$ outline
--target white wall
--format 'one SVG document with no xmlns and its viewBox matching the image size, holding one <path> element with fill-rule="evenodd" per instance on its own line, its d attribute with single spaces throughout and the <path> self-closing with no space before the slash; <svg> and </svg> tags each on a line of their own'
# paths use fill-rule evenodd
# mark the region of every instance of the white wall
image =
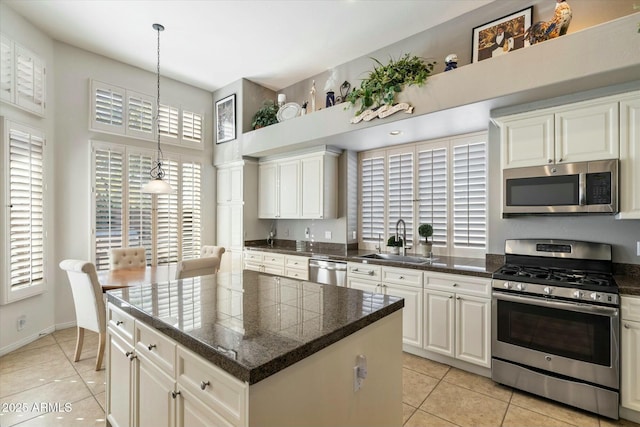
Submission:
<svg viewBox="0 0 640 427">
<path fill-rule="evenodd" d="M 47 65 L 47 113 L 44 119 L 27 114 L 4 103 L 0 104 L 1 114 L 14 120 L 43 129 L 46 134 L 49 154 L 45 174 L 48 183 L 45 195 L 47 209 L 46 278 L 48 284 L 47 293 L 0 307 L 0 355 L 37 338 L 38 333 L 72 325 L 76 321 L 72 298 L 66 275 L 57 267 L 60 261 L 67 258 L 92 259 L 91 237 L 90 140 L 96 140 L 154 149 L 154 142 L 98 133 L 89 131 L 89 79 L 91 78 L 154 96 L 156 81 L 155 73 L 130 66 L 50 39 L 3 4 L 0 4 L 0 27 L 3 33 L 43 57 Z M 205 191 L 203 199 L 203 244 L 215 244 L 215 171 L 213 167 L 213 102 L 211 93 L 170 79 L 161 78 L 161 101 L 176 105 L 182 105 L 205 116 L 204 151 L 164 145 L 162 150 L 200 157 L 203 164 L 202 177 Z M 18 315 L 27 314 L 27 326 L 19 334 L 15 327 Z M 150 56 L 156 52 L 151 45 Z"/>
</svg>

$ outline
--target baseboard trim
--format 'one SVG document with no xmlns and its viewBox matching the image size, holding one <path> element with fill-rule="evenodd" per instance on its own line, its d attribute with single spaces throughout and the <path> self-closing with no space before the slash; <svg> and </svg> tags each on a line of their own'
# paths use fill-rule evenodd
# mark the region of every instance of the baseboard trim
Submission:
<svg viewBox="0 0 640 427">
<path fill-rule="evenodd" d="M 53 326 L 48 327 L 35 334 L 33 334 L 0 349 L 0 356 L 3 356 L 28 344 L 38 339 L 55 331 L 57 327 Z"/>
</svg>

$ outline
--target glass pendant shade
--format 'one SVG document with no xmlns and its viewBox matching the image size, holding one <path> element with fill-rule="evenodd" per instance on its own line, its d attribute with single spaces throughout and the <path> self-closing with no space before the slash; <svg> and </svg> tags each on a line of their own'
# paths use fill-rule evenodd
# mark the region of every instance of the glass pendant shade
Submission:
<svg viewBox="0 0 640 427">
<path fill-rule="evenodd" d="M 160 178 L 155 178 L 146 183 L 142 188 L 142 192 L 146 193 L 159 194 L 169 194 L 174 192 L 170 184 Z"/>
</svg>

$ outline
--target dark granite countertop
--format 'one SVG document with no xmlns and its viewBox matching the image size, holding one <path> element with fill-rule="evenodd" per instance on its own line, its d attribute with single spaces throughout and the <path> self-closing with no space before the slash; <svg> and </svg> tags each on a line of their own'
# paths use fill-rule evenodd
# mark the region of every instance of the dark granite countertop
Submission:
<svg viewBox="0 0 640 427">
<path fill-rule="evenodd" d="M 359 290 L 342 287 L 322 285 L 249 271 L 241 271 L 125 288 L 107 292 L 107 300 L 121 309 L 183 345 L 239 379 L 252 384 L 268 377 L 402 308 L 405 300 L 396 297 L 366 293 Z"/>
<path fill-rule="evenodd" d="M 314 257 L 324 257 L 328 259 L 352 262 L 359 262 L 378 265 L 415 269 L 427 271 L 434 271 L 452 274 L 460 274 L 473 276 L 486 277 L 490 278 L 493 272 L 503 265 L 503 261 L 502 257 L 487 257 L 486 259 L 440 256 L 436 256 L 431 264 L 419 264 L 385 260 L 367 259 L 361 258 L 374 253 L 374 251 L 368 250 L 334 250 L 323 248 L 316 251 L 298 251 L 294 248 L 288 247 L 282 247 L 258 246 L 254 245 L 245 247 L 249 250 L 258 250 L 291 255 L 296 255 Z M 408 252 L 407 255 L 415 255 Z"/>
</svg>

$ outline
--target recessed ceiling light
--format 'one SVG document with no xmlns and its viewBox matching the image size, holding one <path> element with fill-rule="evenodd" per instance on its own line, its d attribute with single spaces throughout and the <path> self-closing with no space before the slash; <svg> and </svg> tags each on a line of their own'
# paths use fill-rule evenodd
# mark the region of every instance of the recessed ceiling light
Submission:
<svg viewBox="0 0 640 427">
<path fill-rule="evenodd" d="M 394 130 L 388 133 L 391 135 L 394 136 L 400 135 L 403 132 L 399 130 Z"/>
</svg>

